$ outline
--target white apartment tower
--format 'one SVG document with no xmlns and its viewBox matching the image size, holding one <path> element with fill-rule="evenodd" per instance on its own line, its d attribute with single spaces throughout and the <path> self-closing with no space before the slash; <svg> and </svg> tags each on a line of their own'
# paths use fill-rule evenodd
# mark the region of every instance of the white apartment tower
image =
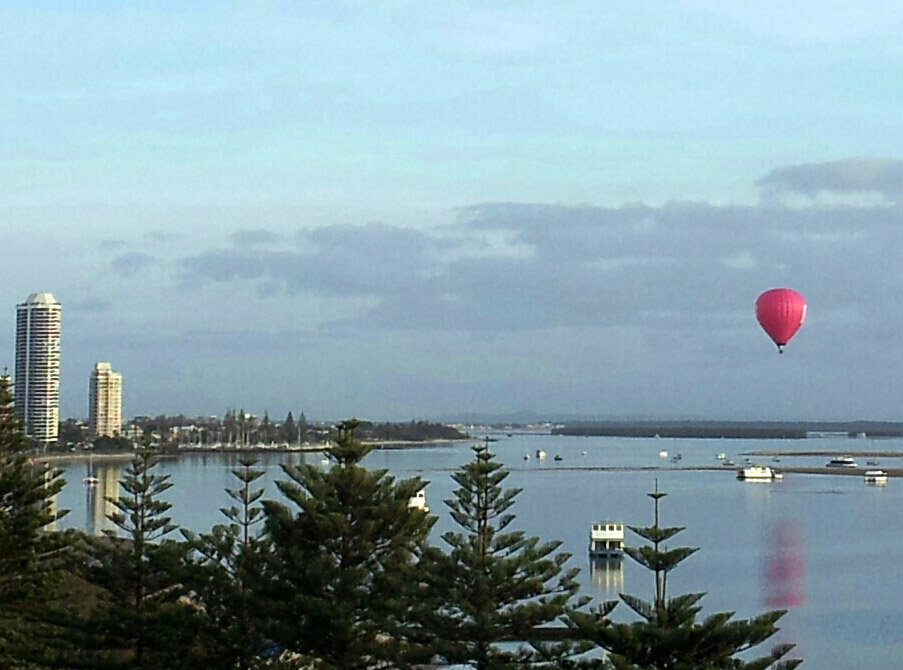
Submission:
<svg viewBox="0 0 903 670">
<path fill-rule="evenodd" d="M 61 316 L 61 306 L 50 293 L 32 293 L 25 301 L 17 306 L 15 382 L 15 407 L 28 436 L 42 442 L 53 442 L 58 438 L 59 412 Z"/>
<path fill-rule="evenodd" d="M 103 436 L 116 437 L 121 434 L 122 424 L 122 375 L 113 371 L 110 364 L 106 362 L 97 362 L 90 378 L 89 401 L 89 415 L 90 431 L 92 436 Z"/>
</svg>

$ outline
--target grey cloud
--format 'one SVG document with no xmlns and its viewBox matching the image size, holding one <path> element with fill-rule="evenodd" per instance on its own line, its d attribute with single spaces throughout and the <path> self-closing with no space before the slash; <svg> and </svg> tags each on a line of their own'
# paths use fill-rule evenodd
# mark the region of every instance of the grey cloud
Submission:
<svg viewBox="0 0 903 670">
<path fill-rule="evenodd" d="M 903 161 L 897 160 L 864 157 L 828 162 L 803 164 L 779 168 L 768 173 L 757 182 L 765 195 L 788 193 L 814 197 L 822 193 L 831 192 L 841 194 L 864 193 L 877 193 L 894 202 L 903 192 Z"/>
<path fill-rule="evenodd" d="M 767 205 L 718 207 L 703 203 L 671 203 L 661 207 L 639 205 L 616 208 L 489 202 L 460 210 L 460 223 L 450 231 L 417 231 L 380 224 L 320 228 L 299 232 L 297 247 L 284 240 L 284 248 L 253 250 L 211 250 L 183 260 L 185 284 L 212 282 L 253 282 L 262 295 L 289 294 L 369 298 L 371 306 L 349 320 L 333 322 L 334 329 L 437 330 L 484 333 L 578 326 L 644 328 L 644 332 L 683 333 L 687 339 L 747 331 L 757 293 L 777 285 L 793 285 L 810 298 L 812 320 L 838 313 L 852 314 L 854 330 L 894 309 L 903 294 L 903 273 L 897 272 L 894 250 L 903 245 L 903 210 L 899 207 L 847 207 L 796 209 Z M 478 256 L 469 252 L 484 238 L 508 240 L 501 247 Z"/>
<path fill-rule="evenodd" d="M 131 252 L 120 255 L 111 261 L 111 266 L 116 273 L 123 277 L 130 277 L 137 274 L 147 267 L 157 262 L 157 258 L 149 254 L 142 252 Z"/>
<path fill-rule="evenodd" d="M 262 246 L 276 244 L 283 240 L 282 236 L 266 229 L 259 228 L 257 229 L 240 229 L 230 235 L 230 239 L 233 245 L 237 247 L 241 247 Z"/>
</svg>

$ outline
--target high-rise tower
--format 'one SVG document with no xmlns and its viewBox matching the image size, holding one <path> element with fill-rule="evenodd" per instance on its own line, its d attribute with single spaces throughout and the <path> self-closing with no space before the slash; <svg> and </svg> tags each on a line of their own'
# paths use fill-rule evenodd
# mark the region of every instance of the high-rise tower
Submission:
<svg viewBox="0 0 903 670">
<path fill-rule="evenodd" d="M 32 293 L 25 301 L 17 306 L 15 382 L 15 406 L 27 434 L 40 442 L 52 442 L 57 440 L 59 421 L 60 350 L 61 328 L 61 306 L 50 293 Z"/>
<path fill-rule="evenodd" d="M 113 371 L 110 364 L 105 362 L 98 362 L 90 378 L 89 409 L 89 415 L 90 431 L 92 436 L 104 436 L 115 437 L 121 435 L 122 423 L 122 375 Z"/>
</svg>

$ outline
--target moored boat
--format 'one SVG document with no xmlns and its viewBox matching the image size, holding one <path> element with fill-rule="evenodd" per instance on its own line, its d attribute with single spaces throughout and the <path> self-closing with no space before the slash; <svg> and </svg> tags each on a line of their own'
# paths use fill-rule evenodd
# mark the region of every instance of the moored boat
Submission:
<svg viewBox="0 0 903 670">
<path fill-rule="evenodd" d="M 758 481 L 770 481 L 776 479 L 782 479 L 783 475 L 779 473 L 767 466 L 750 465 L 737 470 L 737 478 L 741 480 Z"/>
<path fill-rule="evenodd" d="M 840 456 L 832 459 L 827 462 L 826 467 L 858 468 L 858 466 L 855 460 L 850 456 Z"/>
<path fill-rule="evenodd" d="M 420 510 L 427 513 L 429 512 L 429 507 L 427 506 L 425 494 L 425 489 L 421 489 L 412 497 L 408 500 L 408 507 Z"/>
<path fill-rule="evenodd" d="M 624 539 L 624 524 L 606 521 L 592 524 L 590 533 L 589 554 L 591 558 L 619 558 L 623 555 Z"/>
<path fill-rule="evenodd" d="M 864 473 L 864 479 L 865 483 L 882 485 L 887 483 L 888 477 L 887 473 L 882 470 L 869 470 Z"/>
</svg>

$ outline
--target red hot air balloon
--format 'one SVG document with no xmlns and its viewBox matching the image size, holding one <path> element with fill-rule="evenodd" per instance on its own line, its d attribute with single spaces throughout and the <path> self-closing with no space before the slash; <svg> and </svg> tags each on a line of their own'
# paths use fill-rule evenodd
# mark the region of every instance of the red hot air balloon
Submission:
<svg viewBox="0 0 903 670">
<path fill-rule="evenodd" d="M 800 293 L 788 288 L 777 288 L 766 291 L 759 296 L 756 302 L 756 316 L 761 326 L 778 347 L 779 353 L 783 353 L 783 348 L 797 332 L 804 322 L 807 311 L 807 304 L 805 299 Z"/>
</svg>

